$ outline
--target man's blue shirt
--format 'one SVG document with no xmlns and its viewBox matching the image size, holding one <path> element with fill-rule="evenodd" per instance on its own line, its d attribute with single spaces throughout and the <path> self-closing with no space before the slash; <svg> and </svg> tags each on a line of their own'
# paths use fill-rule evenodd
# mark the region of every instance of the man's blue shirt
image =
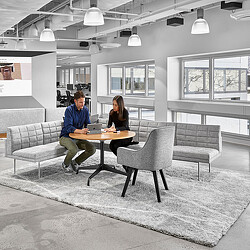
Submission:
<svg viewBox="0 0 250 250">
<path fill-rule="evenodd" d="M 87 127 L 87 123 L 88 124 L 92 123 L 90 121 L 88 108 L 85 105 L 82 110 L 78 110 L 75 104 L 71 104 L 73 105 L 68 106 L 65 111 L 64 126 L 61 132 L 60 137 L 69 137 L 69 133 L 73 133 L 76 129 L 82 129 Z"/>
</svg>

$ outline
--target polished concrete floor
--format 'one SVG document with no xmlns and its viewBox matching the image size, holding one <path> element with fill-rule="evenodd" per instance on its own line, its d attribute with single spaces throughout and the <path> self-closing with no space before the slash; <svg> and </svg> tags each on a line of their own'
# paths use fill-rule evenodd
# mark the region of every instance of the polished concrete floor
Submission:
<svg viewBox="0 0 250 250">
<path fill-rule="evenodd" d="M 220 241 L 216 247 L 210 248 L 199 245 L 183 240 L 146 229 L 110 218 L 65 204 L 6 187 L 0 185 L 0 249 L 19 249 L 32 250 L 39 249 L 44 250 L 48 249 L 52 250 L 55 249 L 76 250 L 81 249 L 92 250 L 116 250 L 125 249 L 148 250 L 154 249 L 167 250 L 192 249 L 241 250 L 250 250 L 250 205 L 245 211 L 224 237 Z M 242 171 L 250 171 L 250 151 L 249 147 L 242 146 L 224 143 L 222 156 L 214 162 L 213 166 L 218 168 L 231 169 Z M 1 169 L 13 168 L 13 160 L 4 157 L 4 140 L 0 140 L 0 165 Z M 18 164 L 25 164 L 24 162 L 18 161 Z"/>
</svg>

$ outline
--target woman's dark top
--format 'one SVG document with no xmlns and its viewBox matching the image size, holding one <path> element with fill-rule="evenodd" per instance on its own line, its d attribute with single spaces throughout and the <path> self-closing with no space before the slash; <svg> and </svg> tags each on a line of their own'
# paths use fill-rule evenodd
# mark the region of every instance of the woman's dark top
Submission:
<svg viewBox="0 0 250 250">
<path fill-rule="evenodd" d="M 123 117 L 124 121 L 123 119 L 122 121 L 118 119 L 118 115 L 120 115 L 112 109 L 110 112 L 109 116 L 108 127 L 109 128 L 111 127 L 113 122 L 114 122 L 116 130 L 117 131 L 130 130 L 129 127 L 129 117 L 127 109 L 124 109 L 123 112 Z"/>
</svg>

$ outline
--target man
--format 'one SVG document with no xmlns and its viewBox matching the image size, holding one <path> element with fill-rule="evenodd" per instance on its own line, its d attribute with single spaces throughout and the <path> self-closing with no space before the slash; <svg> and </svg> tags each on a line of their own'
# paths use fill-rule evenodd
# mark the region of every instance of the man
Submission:
<svg viewBox="0 0 250 250">
<path fill-rule="evenodd" d="M 3 80 L 15 80 L 12 77 L 13 65 L 14 67 L 13 63 L 0 63 L 0 70 L 3 76 Z"/>
<path fill-rule="evenodd" d="M 74 103 L 66 108 L 65 112 L 64 125 L 61 132 L 59 141 L 61 145 L 67 148 L 68 152 L 62 164 L 63 170 L 64 168 L 65 173 L 72 173 L 72 170 L 76 172 L 80 164 L 88 158 L 95 153 L 96 150 L 93 144 L 86 140 L 76 140 L 69 137 L 69 133 L 73 133 L 86 134 L 88 130 L 87 128 L 87 124 L 90 124 L 89 114 L 88 110 L 86 106 L 84 106 L 85 96 L 82 91 L 77 91 L 74 95 Z M 82 152 L 76 159 L 72 161 L 72 158 L 77 154 L 78 148 L 86 151 Z"/>
</svg>

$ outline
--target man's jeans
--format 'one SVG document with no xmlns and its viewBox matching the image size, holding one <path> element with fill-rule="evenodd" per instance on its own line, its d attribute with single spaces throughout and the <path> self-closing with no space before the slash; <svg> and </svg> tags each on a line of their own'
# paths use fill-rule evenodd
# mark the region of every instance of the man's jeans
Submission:
<svg viewBox="0 0 250 250">
<path fill-rule="evenodd" d="M 61 137 L 59 141 L 61 146 L 63 146 L 68 149 L 68 151 L 64 161 L 65 166 L 69 166 L 73 157 L 75 156 L 78 150 L 79 149 L 84 150 L 86 150 L 82 153 L 75 159 L 76 163 L 80 165 L 80 164 L 96 152 L 96 149 L 94 145 L 88 141 L 86 140 L 78 140 L 72 139 L 68 137 Z"/>
</svg>

